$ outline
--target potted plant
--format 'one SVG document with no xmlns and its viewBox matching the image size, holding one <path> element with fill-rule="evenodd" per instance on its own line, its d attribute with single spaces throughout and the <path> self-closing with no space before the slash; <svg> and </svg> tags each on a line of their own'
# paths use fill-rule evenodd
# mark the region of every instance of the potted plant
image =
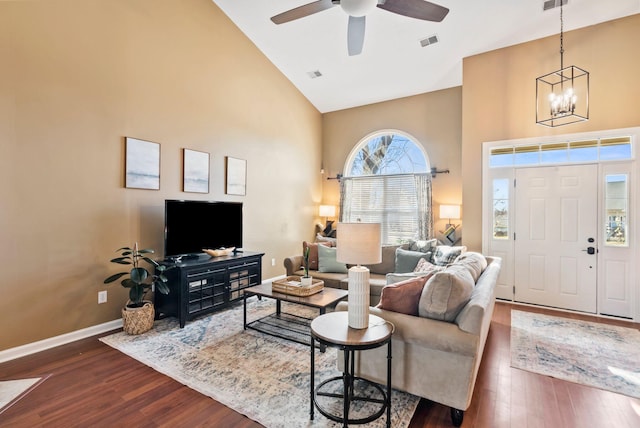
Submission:
<svg viewBox="0 0 640 428">
<path fill-rule="evenodd" d="M 312 284 L 312 278 L 309 274 L 309 263 L 310 249 L 308 246 L 304 248 L 303 253 L 303 261 L 304 275 L 301 279 L 301 285 L 304 286 L 311 286 Z"/>
<path fill-rule="evenodd" d="M 121 252 L 121 256 L 110 260 L 113 263 L 133 266 L 129 272 L 120 272 L 110 276 L 104 280 L 105 285 L 124 277 L 120 282 L 122 286 L 129 289 L 129 300 L 122 310 L 123 322 L 123 330 L 129 334 L 141 334 L 151 329 L 155 316 L 154 306 L 152 302 L 145 299 L 147 292 L 155 286 L 155 291 L 164 294 L 169 294 L 168 280 L 164 273 L 169 267 L 161 265 L 146 255 L 154 253 L 152 249 L 139 249 L 136 242 L 133 248 L 125 247 L 120 248 L 115 252 Z M 153 273 L 149 272 L 146 268 L 142 266 L 142 262 L 145 262 L 153 267 Z"/>
</svg>

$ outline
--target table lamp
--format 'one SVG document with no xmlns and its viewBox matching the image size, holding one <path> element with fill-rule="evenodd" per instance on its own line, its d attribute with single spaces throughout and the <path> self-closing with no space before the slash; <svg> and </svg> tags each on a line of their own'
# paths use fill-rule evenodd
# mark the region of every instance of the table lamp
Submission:
<svg viewBox="0 0 640 428">
<path fill-rule="evenodd" d="M 370 291 L 370 285 L 369 281 L 370 275 L 369 269 L 360 264 L 373 264 L 381 262 L 381 226 L 377 223 L 338 223 L 337 238 L 337 253 L 336 258 L 338 262 L 355 265 L 348 270 L 348 324 L 350 328 L 363 329 L 368 327 L 369 319 Z"/>
</svg>

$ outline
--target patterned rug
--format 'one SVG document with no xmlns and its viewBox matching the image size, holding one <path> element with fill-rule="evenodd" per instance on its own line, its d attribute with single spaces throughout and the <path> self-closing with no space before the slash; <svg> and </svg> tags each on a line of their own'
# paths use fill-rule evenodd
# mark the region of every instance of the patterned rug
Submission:
<svg viewBox="0 0 640 428">
<path fill-rule="evenodd" d="M 2 413 L 26 395 L 47 378 L 45 377 L 32 378 L 11 380 L 0 381 L 0 415 Z"/>
<path fill-rule="evenodd" d="M 517 368 L 634 397 L 640 398 L 640 331 L 635 329 L 556 317 L 552 316 L 512 310 L 511 315 L 511 366 Z"/>
<path fill-rule="evenodd" d="M 132 336 L 120 332 L 100 339 L 105 343 L 155 369 L 241 413 L 267 427 L 334 427 L 341 426 L 325 418 L 316 409 L 314 421 L 309 421 L 309 410 L 310 352 L 309 347 L 250 330 L 243 331 L 243 308 L 241 303 L 225 310 L 188 322 L 183 329 L 179 328 L 177 319 L 171 318 L 156 321 L 152 330 L 142 335 Z M 392 427 L 408 426 L 420 398 L 393 390 L 392 397 Z M 316 352 L 316 385 L 322 380 L 341 374 L 336 369 L 336 349 L 329 347 L 325 353 Z M 251 298 L 248 305 L 248 322 L 275 312 L 275 302 L 270 299 L 259 300 Z M 283 302 L 282 311 L 311 317 L 316 312 L 304 307 Z M 382 417 L 366 426 L 383 427 L 386 423 L 386 416 Z M 367 407 L 353 409 L 353 418 L 367 412 Z"/>
</svg>

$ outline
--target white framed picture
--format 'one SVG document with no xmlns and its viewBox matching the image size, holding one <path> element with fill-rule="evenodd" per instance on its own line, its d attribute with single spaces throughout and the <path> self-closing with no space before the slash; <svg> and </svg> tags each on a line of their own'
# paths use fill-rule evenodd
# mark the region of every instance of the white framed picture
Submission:
<svg viewBox="0 0 640 428">
<path fill-rule="evenodd" d="M 185 148 L 183 151 L 183 192 L 209 193 L 209 183 L 210 157 L 209 153 L 197 151 Z"/>
<path fill-rule="evenodd" d="M 226 156 L 226 194 L 231 195 L 239 195 L 243 196 L 246 195 L 246 180 L 247 164 L 246 160 Z"/>
<path fill-rule="evenodd" d="M 160 144 L 143 140 L 127 137 L 125 137 L 125 188 L 160 190 Z"/>
</svg>

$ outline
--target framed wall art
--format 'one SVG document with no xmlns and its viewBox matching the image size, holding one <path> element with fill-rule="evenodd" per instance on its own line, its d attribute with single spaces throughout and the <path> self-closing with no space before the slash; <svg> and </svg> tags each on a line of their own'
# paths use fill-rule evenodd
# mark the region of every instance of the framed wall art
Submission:
<svg viewBox="0 0 640 428">
<path fill-rule="evenodd" d="M 128 137 L 125 137 L 125 187 L 130 188 L 160 190 L 160 144 Z"/>
<path fill-rule="evenodd" d="M 192 150 L 184 148 L 183 151 L 183 192 L 209 193 L 209 181 L 210 159 L 209 153 Z"/>
<path fill-rule="evenodd" d="M 246 160 L 239 159 L 231 157 L 226 157 L 226 194 L 231 195 L 239 195 L 243 196 L 246 195 Z"/>
</svg>

